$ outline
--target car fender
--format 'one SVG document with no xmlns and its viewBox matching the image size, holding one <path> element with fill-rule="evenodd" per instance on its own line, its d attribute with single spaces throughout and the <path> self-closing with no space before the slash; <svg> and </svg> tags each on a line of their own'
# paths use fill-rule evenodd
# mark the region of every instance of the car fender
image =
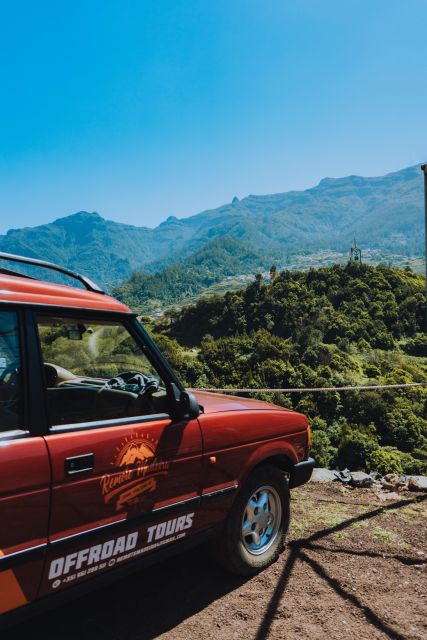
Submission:
<svg viewBox="0 0 427 640">
<path fill-rule="evenodd" d="M 243 485 L 247 477 L 255 468 L 271 459 L 279 457 L 286 458 L 285 466 L 289 465 L 289 470 L 296 464 L 298 463 L 298 456 L 296 451 L 290 442 L 279 440 L 281 441 L 268 442 L 259 446 L 253 451 L 246 464 L 238 480 L 239 486 Z"/>
</svg>

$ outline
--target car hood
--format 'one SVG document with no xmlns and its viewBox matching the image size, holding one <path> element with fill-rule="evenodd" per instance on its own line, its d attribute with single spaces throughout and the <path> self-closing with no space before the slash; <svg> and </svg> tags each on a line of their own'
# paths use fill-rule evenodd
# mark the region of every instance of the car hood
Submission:
<svg viewBox="0 0 427 640">
<path fill-rule="evenodd" d="M 201 391 L 194 389 L 188 389 L 196 398 L 198 402 L 203 408 L 205 414 L 232 411 L 238 411 L 247 410 L 251 411 L 262 410 L 274 410 L 288 412 L 291 410 L 276 405 L 259 400 L 239 397 L 217 393 Z"/>
</svg>

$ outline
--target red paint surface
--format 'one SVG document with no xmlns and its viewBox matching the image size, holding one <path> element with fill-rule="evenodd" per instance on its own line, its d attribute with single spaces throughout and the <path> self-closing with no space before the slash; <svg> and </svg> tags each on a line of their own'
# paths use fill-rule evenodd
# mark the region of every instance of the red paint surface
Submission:
<svg viewBox="0 0 427 640">
<path fill-rule="evenodd" d="M 204 409 L 204 413 L 215 413 L 225 411 L 231 411 L 250 410 L 254 411 L 259 410 L 264 410 L 268 407 L 272 407 L 276 410 L 282 412 L 288 412 L 289 410 L 283 407 L 266 403 L 255 399 L 245 398 L 217 393 L 200 391 L 196 389 L 189 389 L 196 397 L 199 403 Z"/>
<path fill-rule="evenodd" d="M 6 441 L 0 441 L 0 556 L 6 556 L 47 542 L 50 488 L 50 468 L 46 445 L 41 437 Z M 21 605 L 35 598 L 43 566 L 43 558 L 18 566 L 16 570 L 0 570 L 0 584 L 4 593 L 5 602 L 0 601 L 0 612 Z"/>
<path fill-rule="evenodd" d="M 74 307 L 85 309 L 95 309 L 118 312 L 129 312 L 128 307 L 108 296 L 77 288 L 54 284 L 47 282 L 16 277 L 12 276 L 0 275 L 0 296 L 3 302 L 8 302 L 62 306 L 67 308 Z"/>
<path fill-rule="evenodd" d="M 197 420 L 172 424 L 170 419 L 146 423 L 96 429 L 45 436 L 52 462 L 52 502 L 50 536 L 52 540 L 99 526 L 118 519 L 150 511 L 174 502 L 198 495 L 201 476 L 201 452 L 202 446 L 200 430 Z M 167 471 L 156 478 L 156 491 L 141 493 L 135 505 L 124 505 L 118 508 L 118 501 L 113 497 L 106 502 L 107 495 L 103 494 L 103 477 L 118 478 L 124 471 L 117 463 L 117 455 L 126 442 L 146 438 L 155 444 L 155 460 L 169 465 Z M 95 458 L 94 471 L 68 476 L 64 470 L 65 458 L 92 453 Z M 130 478 L 138 487 L 152 474 Z M 126 483 L 121 483 L 114 488 L 119 489 Z"/>
<path fill-rule="evenodd" d="M 0 441 L 0 550 L 6 555 L 47 541 L 48 516 L 49 511 L 50 473 L 49 461 L 45 441 L 40 437 Z"/>
</svg>

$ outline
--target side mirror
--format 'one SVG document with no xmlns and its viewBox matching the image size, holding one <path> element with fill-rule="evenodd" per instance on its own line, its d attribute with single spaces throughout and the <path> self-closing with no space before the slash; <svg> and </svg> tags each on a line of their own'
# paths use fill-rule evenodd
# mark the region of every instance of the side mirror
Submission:
<svg viewBox="0 0 427 640">
<path fill-rule="evenodd" d="M 196 418 L 200 415 L 201 411 L 200 407 L 196 398 L 192 393 L 186 391 L 182 391 L 180 398 L 180 405 L 181 413 L 182 417 L 187 418 Z"/>
</svg>

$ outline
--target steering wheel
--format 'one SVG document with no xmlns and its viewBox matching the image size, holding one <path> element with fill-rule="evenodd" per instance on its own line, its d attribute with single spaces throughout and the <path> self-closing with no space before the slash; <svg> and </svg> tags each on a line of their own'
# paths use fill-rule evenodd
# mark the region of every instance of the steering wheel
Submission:
<svg viewBox="0 0 427 640">
<path fill-rule="evenodd" d="M 153 376 L 149 376 L 137 371 L 126 371 L 120 373 L 116 376 L 106 381 L 102 388 L 103 389 L 120 390 L 137 394 L 138 396 L 147 395 L 151 395 L 159 390 L 159 381 Z"/>
</svg>

